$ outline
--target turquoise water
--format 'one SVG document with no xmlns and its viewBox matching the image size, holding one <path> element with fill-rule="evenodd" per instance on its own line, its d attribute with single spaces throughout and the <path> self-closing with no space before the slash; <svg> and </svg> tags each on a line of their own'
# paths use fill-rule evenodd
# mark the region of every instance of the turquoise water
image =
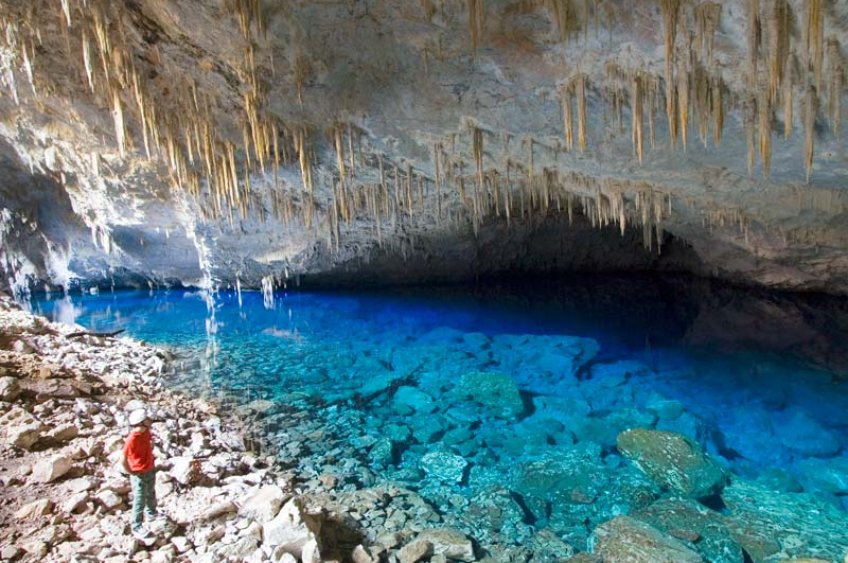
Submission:
<svg viewBox="0 0 848 563">
<path fill-rule="evenodd" d="M 848 510 L 848 344 L 848 303 L 841 299 L 746 291 L 688 279 L 606 277 L 468 287 L 392 290 L 375 293 L 277 292 L 269 309 L 259 292 L 218 292 L 210 305 L 199 291 L 124 292 L 35 301 L 32 309 L 52 318 L 75 321 L 93 331 L 125 330 L 129 336 L 173 349 L 180 360 L 168 383 L 238 405 L 261 399 L 273 400 L 279 413 L 307 413 L 262 426 L 269 448 L 305 480 L 322 473 L 342 474 L 342 485 L 353 488 L 389 481 L 414 489 L 469 533 L 482 534 L 491 542 L 522 543 L 533 529 L 548 528 L 578 546 L 597 523 L 634 508 L 631 491 L 651 488 L 616 449 L 616 435 L 624 429 L 639 426 L 676 431 L 693 439 L 730 471 L 779 492 L 808 492 L 840 510 Z M 495 520 L 471 510 L 500 486 L 512 496 L 515 522 L 503 515 Z M 543 462 L 579 457 L 580 473 L 561 472 L 551 483 L 528 478 Z M 557 490 L 569 490 L 569 510 L 558 509 Z M 313 439 L 317 424 L 322 439 Z"/>
</svg>

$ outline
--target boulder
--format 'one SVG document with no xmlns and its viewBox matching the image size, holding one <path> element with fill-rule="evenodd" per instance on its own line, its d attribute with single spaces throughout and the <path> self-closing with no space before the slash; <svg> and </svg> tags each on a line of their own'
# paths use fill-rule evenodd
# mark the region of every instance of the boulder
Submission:
<svg viewBox="0 0 848 563">
<path fill-rule="evenodd" d="M 10 402 L 15 400 L 20 395 L 21 389 L 16 378 L 5 376 L 0 378 L 0 401 L 5 401 Z"/>
<path fill-rule="evenodd" d="M 100 504 L 108 510 L 113 510 L 122 504 L 122 499 L 113 490 L 103 490 L 96 494 L 95 498 L 98 502 Z"/>
<path fill-rule="evenodd" d="M 47 459 L 40 461 L 33 466 L 31 478 L 34 482 L 41 483 L 47 483 L 55 481 L 65 475 L 72 468 L 72 461 L 68 458 L 62 455 L 55 455 Z"/>
<path fill-rule="evenodd" d="M 700 498 L 719 493 L 726 482 L 726 474 L 722 467 L 702 450 L 700 446 L 682 435 L 670 432 L 637 428 L 620 433 L 617 440 L 618 450 L 638 468 L 662 488 L 687 497 Z"/>
<path fill-rule="evenodd" d="M 620 516 L 603 524 L 594 530 L 589 543 L 592 553 L 601 557 L 604 563 L 656 563 L 660 562 L 677 563 L 700 563 L 704 561 L 700 555 L 675 538 L 665 535 L 655 528 L 645 523 L 626 516 Z"/>
<path fill-rule="evenodd" d="M 61 510 L 68 514 L 76 512 L 81 507 L 90 500 L 90 494 L 85 491 L 73 494 L 62 503 Z"/>
<path fill-rule="evenodd" d="M 237 513 L 239 510 L 235 503 L 229 500 L 224 500 L 213 505 L 201 513 L 198 519 L 201 522 L 205 522 L 227 515 Z"/>
<path fill-rule="evenodd" d="M 243 517 L 253 519 L 261 524 L 269 521 L 275 517 L 279 511 L 284 501 L 291 497 L 277 485 L 267 485 L 253 492 L 242 501 L 239 513 Z"/>
<path fill-rule="evenodd" d="M 443 555 L 451 560 L 467 562 L 472 562 L 476 561 L 472 541 L 463 533 L 450 528 L 424 530 L 416 539 L 428 542 L 432 545 L 432 553 L 436 555 Z"/>
<path fill-rule="evenodd" d="M 184 486 L 194 486 L 200 483 L 204 480 L 204 476 L 202 472 L 202 465 L 200 461 L 190 456 L 178 456 L 171 459 L 172 466 L 169 473 L 172 478 Z"/>
<path fill-rule="evenodd" d="M 412 434 L 415 440 L 422 444 L 429 444 L 434 442 L 440 438 L 444 433 L 445 429 L 443 417 L 435 415 L 421 415 L 416 417 L 411 421 Z"/>
<path fill-rule="evenodd" d="M 465 471 L 469 462 L 462 457 L 452 453 L 443 451 L 434 451 L 424 455 L 421 460 L 421 468 L 428 474 L 445 483 L 461 483 L 465 476 Z"/>
</svg>

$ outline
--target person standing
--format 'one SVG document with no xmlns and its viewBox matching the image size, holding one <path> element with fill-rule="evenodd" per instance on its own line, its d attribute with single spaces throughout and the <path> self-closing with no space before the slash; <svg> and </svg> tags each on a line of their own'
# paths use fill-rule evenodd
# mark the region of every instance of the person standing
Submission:
<svg viewBox="0 0 848 563">
<path fill-rule="evenodd" d="M 145 535 L 142 528 L 143 516 L 147 516 L 148 520 L 158 519 L 155 486 L 155 463 L 152 444 L 152 436 L 150 428 L 150 421 L 144 408 L 139 408 L 129 413 L 129 423 L 131 430 L 125 441 L 123 452 L 123 467 L 129 473 L 133 497 L 131 527 L 134 535 Z"/>
</svg>

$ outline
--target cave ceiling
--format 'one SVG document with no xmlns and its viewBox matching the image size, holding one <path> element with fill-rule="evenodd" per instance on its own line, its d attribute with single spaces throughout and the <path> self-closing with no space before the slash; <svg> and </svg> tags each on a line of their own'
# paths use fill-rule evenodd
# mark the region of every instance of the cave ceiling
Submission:
<svg viewBox="0 0 848 563">
<path fill-rule="evenodd" d="M 261 279 L 367 268 L 381 256 L 399 260 L 424 252 L 492 270 L 512 259 L 480 246 L 530 254 L 526 239 L 538 224 L 628 234 L 646 252 L 659 256 L 669 235 L 690 247 L 699 273 L 787 288 L 848 292 L 848 144 L 845 139 L 848 0 L 289 0 L 0 0 L 0 266 L 8 284 L 132 281 L 259 285 Z"/>
</svg>

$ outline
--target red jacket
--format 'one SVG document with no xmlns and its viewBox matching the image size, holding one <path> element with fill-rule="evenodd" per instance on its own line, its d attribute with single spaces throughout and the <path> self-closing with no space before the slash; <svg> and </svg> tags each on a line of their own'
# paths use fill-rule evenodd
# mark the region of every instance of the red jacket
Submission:
<svg viewBox="0 0 848 563">
<path fill-rule="evenodd" d="M 155 468 L 150 429 L 145 429 L 141 431 L 135 430 L 131 431 L 125 442 L 123 453 L 125 457 L 129 471 L 132 473 L 145 473 Z"/>
</svg>

